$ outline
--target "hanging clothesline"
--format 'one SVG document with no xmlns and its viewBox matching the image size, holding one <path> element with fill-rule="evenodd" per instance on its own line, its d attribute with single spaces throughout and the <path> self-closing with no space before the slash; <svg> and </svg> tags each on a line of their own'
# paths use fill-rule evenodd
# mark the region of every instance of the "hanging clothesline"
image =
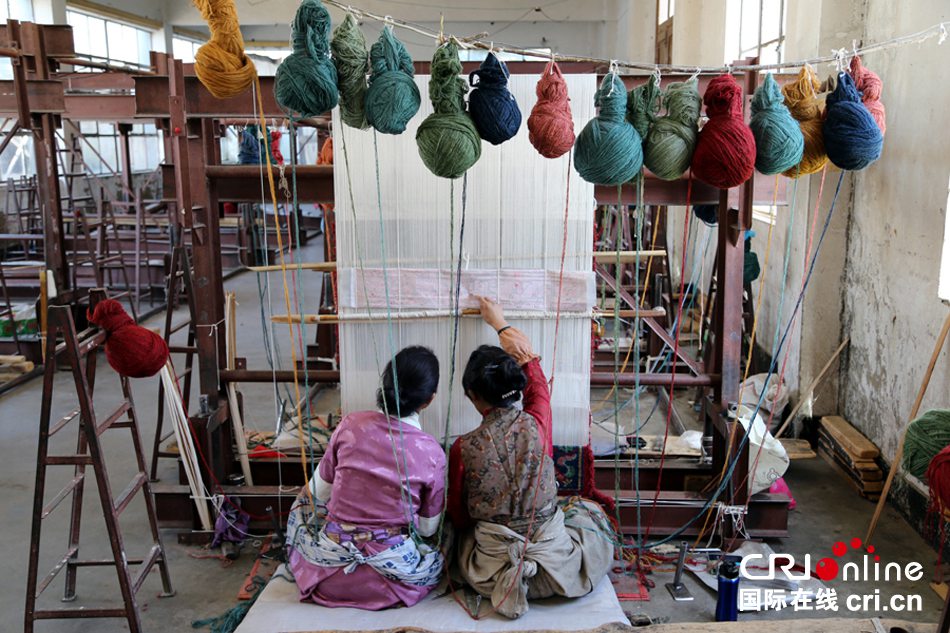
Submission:
<svg viewBox="0 0 950 633">
<path fill-rule="evenodd" d="M 938 36 L 938 44 L 942 44 L 950 33 L 950 22 L 940 22 L 918 32 L 859 47 L 852 45 L 851 49 L 843 48 L 833 50 L 831 54 L 804 60 L 789 61 L 770 64 L 724 64 L 717 66 L 693 66 L 670 64 L 661 64 L 543 52 L 504 44 L 503 51 L 541 59 L 550 59 L 560 62 L 574 62 L 602 64 L 606 67 L 617 67 L 655 72 L 706 74 L 720 74 L 726 72 L 778 70 L 799 68 L 806 65 L 816 65 L 826 63 L 836 63 L 843 66 L 850 57 L 886 50 L 910 44 L 920 44 Z M 368 18 L 385 24 L 411 31 L 431 38 L 437 43 L 447 40 L 445 34 L 435 32 L 417 24 L 387 16 L 381 16 L 337 0 L 322 0 L 327 4 L 353 14 L 359 18 Z M 482 33 L 466 37 L 450 36 L 463 47 L 502 52 L 502 47 L 484 39 L 489 34 Z"/>
</svg>

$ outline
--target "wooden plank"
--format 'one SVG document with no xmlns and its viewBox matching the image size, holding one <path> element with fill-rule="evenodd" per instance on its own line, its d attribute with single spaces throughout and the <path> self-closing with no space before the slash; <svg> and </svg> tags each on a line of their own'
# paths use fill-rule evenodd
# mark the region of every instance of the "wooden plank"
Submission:
<svg viewBox="0 0 950 633">
<path fill-rule="evenodd" d="M 869 440 L 842 417 L 838 416 L 823 416 L 821 422 L 822 426 L 838 445 L 842 446 L 847 452 L 857 458 L 872 460 L 878 457 L 880 453 L 879 449 Z"/>
<path fill-rule="evenodd" d="M 818 457 L 808 441 L 803 439 L 782 438 L 778 441 L 783 445 L 790 460 L 810 459 Z"/>
<path fill-rule="evenodd" d="M 851 469 L 859 473 L 864 473 L 864 477 L 870 479 L 881 479 L 881 468 L 875 461 L 856 459 L 840 446 L 829 436 L 823 432 L 819 432 L 819 445 L 823 445 L 827 447 L 829 451 L 835 454 Z"/>
<path fill-rule="evenodd" d="M 872 500 L 876 499 L 883 488 L 883 482 L 863 482 L 853 477 L 851 472 L 846 469 L 838 460 L 823 447 L 819 447 L 819 455 L 836 470 L 843 475 L 846 481 L 861 495 Z"/>
</svg>

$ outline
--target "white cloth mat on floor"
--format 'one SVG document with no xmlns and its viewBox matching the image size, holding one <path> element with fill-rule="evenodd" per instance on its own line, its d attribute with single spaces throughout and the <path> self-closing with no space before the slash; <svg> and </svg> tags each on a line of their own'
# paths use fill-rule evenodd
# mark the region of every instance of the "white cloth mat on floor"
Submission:
<svg viewBox="0 0 950 633">
<path fill-rule="evenodd" d="M 297 585 L 277 576 L 285 571 L 281 568 L 268 584 L 235 633 L 296 633 L 318 631 L 382 630 L 397 627 L 415 627 L 439 633 L 462 631 L 487 632 L 537 630 L 545 629 L 567 631 L 590 629 L 609 623 L 628 623 L 608 577 L 604 578 L 591 594 L 577 599 L 554 598 L 530 602 L 529 612 L 517 620 L 510 620 L 496 614 L 488 615 L 477 621 L 472 619 L 454 600 L 451 595 L 425 599 L 414 607 L 374 611 L 368 611 L 350 608 L 328 608 L 309 603 L 299 603 Z M 482 612 L 487 612 L 487 603 L 483 603 Z"/>
</svg>

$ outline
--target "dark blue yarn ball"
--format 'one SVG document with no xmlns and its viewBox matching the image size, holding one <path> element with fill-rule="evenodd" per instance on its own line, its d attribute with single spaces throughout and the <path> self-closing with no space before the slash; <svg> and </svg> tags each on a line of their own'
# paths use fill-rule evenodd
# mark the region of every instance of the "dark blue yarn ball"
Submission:
<svg viewBox="0 0 950 633">
<path fill-rule="evenodd" d="M 706 224 L 712 226 L 718 224 L 719 204 L 710 204 L 708 205 L 693 205 L 693 212 L 695 216 Z"/>
<path fill-rule="evenodd" d="M 469 97 L 469 114 L 482 139 L 496 145 L 503 143 L 516 135 L 522 122 L 522 116 L 516 100 L 509 90 L 508 85 L 509 72 L 506 65 L 493 53 L 489 53 L 478 70 L 471 73 L 470 80 L 473 89 Z"/>
<path fill-rule="evenodd" d="M 240 136 L 238 158 L 238 162 L 243 165 L 250 164 L 261 164 L 260 156 L 261 145 L 260 141 L 257 137 L 257 126 L 248 126 L 240 131 Z"/>
<path fill-rule="evenodd" d="M 883 136 L 873 117 L 861 100 L 861 96 L 849 74 L 839 73 L 836 89 L 826 99 L 827 108 L 822 130 L 827 154 L 833 164 L 844 170 L 861 170 L 880 158 L 883 146 Z"/>
</svg>

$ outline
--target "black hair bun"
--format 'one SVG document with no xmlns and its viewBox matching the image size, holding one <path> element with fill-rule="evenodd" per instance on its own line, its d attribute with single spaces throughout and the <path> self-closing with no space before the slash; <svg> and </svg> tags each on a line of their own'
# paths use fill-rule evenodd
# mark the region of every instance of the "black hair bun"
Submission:
<svg viewBox="0 0 950 633">
<path fill-rule="evenodd" d="M 475 395 L 496 407 L 509 407 L 520 399 L 521 391 L 527 386 L 527 379 L 518 363 L 502 349 L 496 346 L 482 345 L 471 354 L 463 375 L 462 381 L 465 391 Z"/>
<path fill-rule="evenodd" d="M 377 406 L 389 415 L 395 417 L 405 417 L 418 411 L 431 400 L 438 388 L 439 376 L 439 364 L 437 358 L 430 349 L 422 346 L 411 346 L 403 349 L 395 357 L 396 371 L 393 373 L 393 361 L 388 362 L 381 378 L 381 385 L 377 392 Z M 396 388 L 398 384 L 398 396 Z"/>
</svg>

